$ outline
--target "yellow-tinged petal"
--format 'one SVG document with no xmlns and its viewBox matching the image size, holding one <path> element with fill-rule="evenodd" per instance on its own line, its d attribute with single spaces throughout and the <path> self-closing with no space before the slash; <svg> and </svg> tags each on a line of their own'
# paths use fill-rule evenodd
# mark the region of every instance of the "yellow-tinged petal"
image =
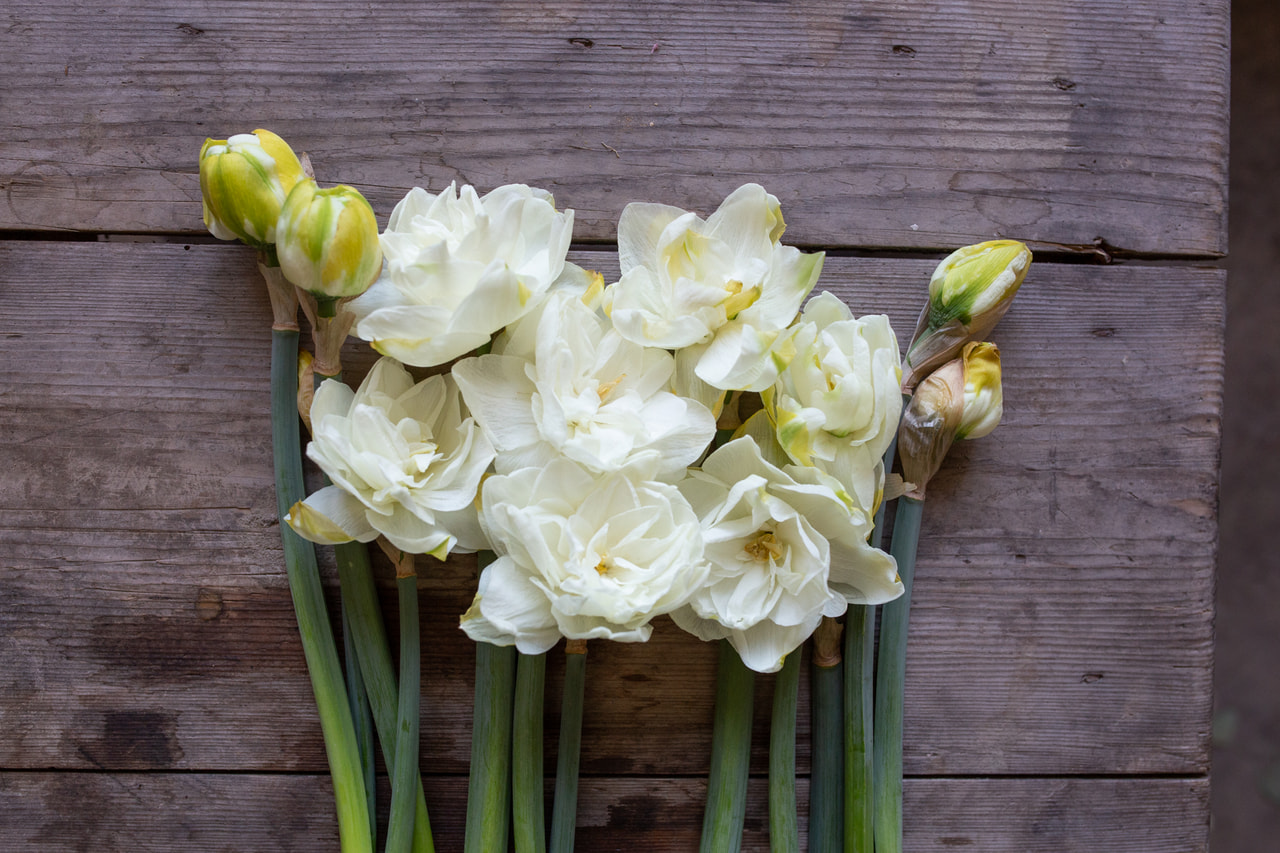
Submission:
<svg viewBox="0 0 1280 853">
<path fill-rule="evenodd" d="M 305 539 L 322 544 L 338 544 L 353 541 L 353 537 L 326 516 L 309 506 L 303 501 L 298 501 L 290 510 L 285 519 L 292 529 Z"/>
</svg>

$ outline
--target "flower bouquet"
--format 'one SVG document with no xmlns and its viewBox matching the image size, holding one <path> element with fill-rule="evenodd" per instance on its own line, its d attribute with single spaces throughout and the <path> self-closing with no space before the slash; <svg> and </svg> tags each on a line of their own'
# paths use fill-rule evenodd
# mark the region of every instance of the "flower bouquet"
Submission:
<svg viewBox="0 0 1280 853">
<path fill-rule="evenodd" d="M 1023 245 L 1004 240 L 962 249 L 941 263 L 905 361 L 886 316 L 856 317 L 838 297 L 816 289 L 824 257 L 785 245 L 779 200 L 755 183 L 739 187 L 709 217 L 649 201 L 627 204 L 618 223 L 619 280 L 612 282 L 567 260 L 575 216 L 544 191 L 522 185 L 410 190 L 380 233 L 370 205 L 351 187 L 319 188 L 307 163 L 280 138 L 263 130 L 206 142 L 199 159 L 206 225 L 215 235 L 257 248 L 273 307 L 273 439 L 286 565 L 333 778 L 342 851 L 379 847 L 373 779 L 375 740 L 392 780 L 383 850 L 428 851 L 434 846 L 419 771 L 419 638 L 417 573 L 452 554 L 475 552 L 480 569 L 473 601 L 459 621 L 476 648 L 476 695 L 465 846 L 467 851 L 572 851 L 588 641 L 645 642 L 660 616 L 720 649 L 702 850 L 738 850 L 745 816 L 754 673 L 775 673 L 769 776 L 769 828 L 773 850 L 799 850 L 795 758 L 800 649 L 812 638 L 813 748 L 808 835 L 810 850 L 901 849 L 901 720 L 907 608 L 925 488 L 953 441 L 994 429 L 1002 409 L 998 351 L 983 339 L 1012 300 L 1031 258 Z M 563 642 L 566 660 L 551 827 L 544 824 L 542 756 L 545 655 Z M 400 613 L 397 668 L 382 619 L 367 543 L 376 543 L 395 567 Z M 335 547 L 343 622 L 336 631 L 326 616 L 313 542 Z M 342 379 L 341 348 L 352 334 L 382 356 L 355 389 Z M 323 487 L 305 494 L 299 420 L 311 432 L 305 454 L 326 478 Z M 886 503 L 900 497 L 891 549 L 880 549 Z M 300 307 L 308 318 L 315 352 L 298 355 Z M 876 663 L 875 606 L 885 605 Z M 903 474 L 891 474 L 896 440 Z"/>
</svg>

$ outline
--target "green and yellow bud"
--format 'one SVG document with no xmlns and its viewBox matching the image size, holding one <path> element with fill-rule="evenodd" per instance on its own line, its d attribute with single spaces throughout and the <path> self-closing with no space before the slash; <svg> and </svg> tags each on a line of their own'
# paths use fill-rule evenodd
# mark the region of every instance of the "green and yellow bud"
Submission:
<svg viewBox="0 0 1280 853">
<path fill-rule="evenodd" d="M 904 412 L 899 432 L 898 450 L 909 497 L 923 500 L 926 485 L 937 472 L 955 440 L 980 438 L 994 430 L 1002 417 L 1002 389 L 999 352 L 995 345 L 984 342 L 971 342 L 964 346 L 962 356 L 949 361 L 920 381 Z"/>
<path fill-rule="evenodd" d="M 286 142 L 274 133 L 259 129 L 250 134 L 236 134 L 225 140 L 207 139 L 201 149 L 199 165 L 204 221 L 211 233 L 220 239 L 238 239 L 257 249 L 268 250 L 276 241 L 277 220 L 285 200 L 296 184 L 304 178 L 304 169 L 299 159 Z"/>
<path fill-rule="evenodd" d="M 315 295 L 320 300 L 353 297 L 363 293 L 380 274 L 383 259 L 376 217 L 367 200 L 356 190 L 346 185 L 320 190 L 312 180 L 298 182 L 289 195 L 280 213 L 276 232 L 278 257 L 285 276 L 296 286 Z"/>
<path fill-rule="evenodd" d="M 1000 356 L 998 348 L 990 342 L 972 342 L 965 345 L 962 354 L 964 377 L 963 410 L 956 439 L 976 439 L 989 434 L 1001 421 L 1003 406 Z"/>
<path fill-rule="evenodd" d="M 1010 240 L 996 240 L 965 247 L 954 252 L 940 263 L 934 272 L 929 285 L 929 300 L 920 317 L 914 337 L 905 357 L 903 388 L 907 393 L 937 366 L 957 356 L 964 344 L 985 337 L 1007 311 L 1029 268 L 1032 256 L 1025 244 Z"/>
</svg>

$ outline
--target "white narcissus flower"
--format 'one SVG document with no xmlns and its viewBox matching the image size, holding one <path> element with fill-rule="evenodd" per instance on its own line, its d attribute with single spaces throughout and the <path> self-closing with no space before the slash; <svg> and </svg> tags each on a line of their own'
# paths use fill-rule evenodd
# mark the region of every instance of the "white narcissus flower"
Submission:
<svg viewBox="0 0 1280 853">
<path fill-rule="evenodd" d="M 473 640 L 516 646 L 525 654 L 545 653 L 562 636 L 575 639 L 603 638 L 626 642 L 644 642 L 651 634 L 651 619 L 682 606 L 707 578 L 699 520 L 675 486 L 633 478 L 634 472 L 622 471 L 596 477 L 565 458 L 557 458 L 541 469 L 526 468 L 509 475 L 488 477 L 482 490 L 482 521 L 498 559 L 483 569 L 474 601 L 460 625 Z"/>
<path fill-rule="evenodd" d="M 541 305 L 495 341 L 492 353 L 458 362 L 452 370 L 468 406 L 498 452 L 496 466 L 498 473 L 509 473 L 523 467 L 544 465 L 557 455 L 564 455 L 597 473 L 640 464 L 655 467 L 659 478 L 676 478 L 705 451 L 715 434 L 715 421 L 707 407 L 668 392 L 675 359 L 666 351 L 642 347 L 623 338 L 601 316 L 570 291 L 550 294 Z"/>
<path fill-rule="evenodd" d="M 900 357 L 896 337 L 885 315 L 873 315 L 855 319 L 846 305 L 830 292 L 824 292 L 811 299 L 802 313 L 795 337 L 796 355 L 772 388 L 762 393 L 766 408 L 776 427 L 778 441 L 791 459 L 801 465 L 814 466 L 838 479 L 860 505 L 874 506 L 883 476 L 881 459 L 895 435 L 902 410 Z"/>
<path fill-rule="evenodd" d="M 778 200 L 756 184 L 746 184 L 731 194 L 707 220 L 672 206 L 633 202 L 623 210 L 618 227 L 621 279 L 605 291 L 605 307 L 621 335 L 644 346 L 668 349 L 695 348 L 697 377 L 710 385 L 725 390 L 762 390 L 770 385 L 791 356 L 787 329 L 821 272 L 823 254 L 805 254 L 778 242 L 785 228 Z"/>
<path fill-rule="evenodd" d="M 708 584 L 671 618 L 682 628 L 705 640 L 728 639 L 748 667 L 761 673 L 779 670 L 785 656 L 800 646 L 818 626 L 822 617 L 842 615 L 849 603 L 880 604 L 898 597 L 903 591 L 892 556 L 865 544 L 870 522 L 852 512 L 837 492 L 839 484 L 815 469 L 792 465 L 782 470 L 764 460 L 754 440 L 748 437 L 733 440 L 714 452 L 679 486 L 702 520 L 707 558 L 712 566 Z"/>
<path fill-rule="evenodd" d="M 387 268 L 368 291 L 348 305 L 357 318 L 355 333 L 378 351 L 415 367 L 444 364 L 489 342 L 492 334 L 522 316 L 565 270 L 573 223 L 573 211 L 558 212 L 549 193 L 521 185 L 501 186 L 481 198 L 471 186 L 451 187 L 436 196 L 416 187 L 394 208 L 381 241 Z"/>
<path fill-rule="evenodd" d="M 369 542 L 381 534 L 397 547 L 409 553 L 428 553 L 442 559 L 453 549 L 472 551 L 488 547 L 480 529 L 474 501 L 482 478 L 495 455 L 491 445 L 471 418 L 465 417 L 459 392 L 450 376 L 436 375 L 416 384 L 403 366 L 388 357 L 379 360 L 356 392 L 340 381 L 326 380 L 315 392 L 310 414 L 314 436 L 306 452 L 333 482 L 294 506 L 285 520 L 306 539 L 326 544 L 355 540 Z"/>
</svg>

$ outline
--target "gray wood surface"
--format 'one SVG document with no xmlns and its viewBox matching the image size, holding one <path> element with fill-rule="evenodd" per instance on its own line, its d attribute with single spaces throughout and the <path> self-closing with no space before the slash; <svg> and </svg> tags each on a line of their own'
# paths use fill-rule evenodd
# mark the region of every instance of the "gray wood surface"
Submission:
<svg viewBox="0 0 1280 853">
<path fill-rule="evenodd" d="M 1088 249 L 1096 241 L 1131 252 L 1201 256 L 1225 252 L 1228 0 L 1135 0 L 1121 4 L 1042 0 L 1016 4 L 989 0 L 730 2 L 547 3 L 395 0 L 371 5 L 328 0 L 307 3 L 193 4 L 165 0 L 92 6 L 68 0 L 8 3 L 0 37 L 0 229 L 107 232 L 198 232 L 190 204 L 199 194 L 193 166 L 202 140 L 265 125 L 312 153 L 321 182 L 354 184 L 384 215 L 411 185 L 532 183 L 547 187 L 578 214 L 578 239 L 610 241 L 622 205 L 634 199 L 663 200 L 709 212 L 737 184 L 758 179 L 782 199 L 795 243 L 870 248 L 949 248 L 998 235 Z"/>
<path fill-rule="evenodd" d="M 10 853 L 75 853 L 86 850 L 127 850 L 139 853 L 164 853 L 184 849 L 224 853 L 271 851 L 302 853 L 337 849 L 336 823 L 327 804 L 332 794 L 327 779 L 310 775 L 204 774 L 66 774 L 2 772 L 0 776 L 0 835 Z M 986 853 L 1129 853 L 1134 850 L 1191 853 L 1204 850 L 1208 787 L 1203 779 L 1027 779 L 941 780 L 906 779 L 905 807 L 912 816 L 904 837 L 908 850 L 980 850 Z M 682 778 L 583 780 L 579 815 L 578 850 L 617 850 L 622 837 L 635 849 L 665 853 L 686 853 L 697 848 L 704 782 Z M 433 828 L 449 839 L 459 838 L 466 780 L 426 777 L 427 798 L 439 806 L 432 813 Z M 743 851 L 768 851 L 764 783 L 752 781 Z M 60 813 L 45 806 L 49 802 L 86 804 Z M 802 779 L 799 789 L 802 803 L 808 788 Z M 155 820 L 159 809 L 168 819 Z"/>
<path fill-rule="evenodd" d="M 0 241 L 0 657 L 0 834 L 14 850 L 175 849 L 298 850 L 325 849 L 332 834 L 322 750 L 279 554 L 268 436 L 269 310 L 247 250 L 228 244 Z M 1202 850 L 1206 823 L 1212 583 L 1220 400 L 1223 273 L 1209 265 L 1037 264 L 995 336 L 1004 356 L 1007 419 L 990 438 L 957 447 L 929 494 L 916 591 L 907 685 L 906 770 L 910 850 Z M 592 646 L 584 741 L 583 849 L 693 849 L 709 752 L 714 651 L 665 623 L 646 646 Z M 455 620 L 469 599 L 475 567 L 464 557 L 423 572 L 424 766 L 445 849 L 454 849 L 460 826 L 469 733 L 472 658 Z M 901 336 L 910 333 L 933 261 L 829 257 L 821 282 L 863 313 L 888 312 Z M 759 679 L 754 770 L 764 772 L 768 678 Z M 554 730 L 560 668 L 553 653 L 548 690 L 549 726 Z M 575 254 L 575 260 L 610 273 L 616 261 L 604 250 Z M 356 377 L 372 359 L 353 343 L 350 362 Z M 761 850 L 762 812 L 755 809 L 752 842 Z"/>
</svg>

